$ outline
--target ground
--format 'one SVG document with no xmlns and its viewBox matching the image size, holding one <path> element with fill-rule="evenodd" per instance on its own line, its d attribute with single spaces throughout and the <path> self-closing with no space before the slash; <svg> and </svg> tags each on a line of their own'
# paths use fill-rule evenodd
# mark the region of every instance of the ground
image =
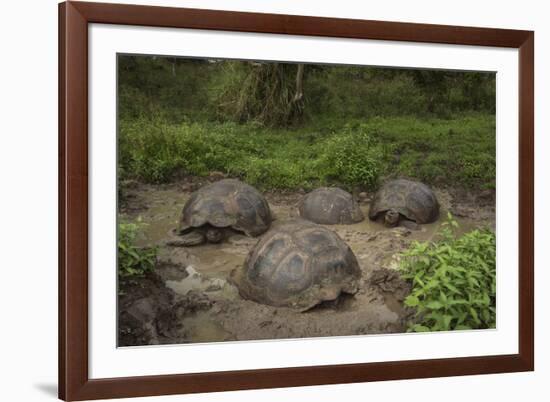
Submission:
<svg viewBox="0 0 550 402">
<path fill-rule="evenodd" d="M 161 344 L 334 336 L 405 332 L 411 313 L 402 303 L 409 290 L 409 284 L 402 280 L 397 272 L 398 256 L 414 240 L 433 240 L 448 211 L 453 214 L 463 232 L 479 227 L 495 227 L 494 191 L 487 190 L 474 193 L 456 189 L 434 189 L 442 207 L 440 219 L 433 224 L 423 225 L 420 231 L 412 231 L 401 227 L 390 229 L 367 219 L 357 225 L 328 225 L 348 243 L 358 259 L 362 272 L 360 291 L 354 296 L 343 295 L 337 301 L 320 305 L 306 312 L 298 312 L 291 309 L 267 306 L 243 299 L 228 279 L 231 271 L 242 264 L 257 239 L 235 234 L 220 244 L 209 244 L 187 248 L 169 246 L 181 211 L 191 192 L 208 182 L 220 179 L 223 175 L 214 173 L 207 178 L 188 177 L 171 184 L 156 185 L 127 182 L 121 186 L 119 203 L 122 219 L 134 220 L 139 219 L 145 223 L 141 245 L 158 245 L 159 253 L 155 271 L 142 278 L 121 281 L 119 292 L 119 346 Z M 273 226 L 295 216 L 295 205 L 304 191 L 265 193 L 275 218 Z M 367 217 L 371 194 L 361 194 L 361 208 Z"/>
</svg>

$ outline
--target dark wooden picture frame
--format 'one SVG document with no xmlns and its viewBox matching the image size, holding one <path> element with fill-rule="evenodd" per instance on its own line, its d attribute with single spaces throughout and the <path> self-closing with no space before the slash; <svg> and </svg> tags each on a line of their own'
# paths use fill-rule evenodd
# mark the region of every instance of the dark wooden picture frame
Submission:
<svg viewBox="0 0 550 402">
<path fill-rule="evenodd" d="M 311 17 L 96 3 L 66 2 L 59 5 L 59 398 L 66 400 L 80 400 L 283 387 L 510 372 L 534 371 L 534 71 L 534 32 L 526 31 Z M 97 23 L 317 36 L 519 48 L 519 290 L 519 354 L 508 355 L 286 368 L 101 379 L 89 379 L 88 365 L 88 28 L 89 23 Z"/>
</svg>

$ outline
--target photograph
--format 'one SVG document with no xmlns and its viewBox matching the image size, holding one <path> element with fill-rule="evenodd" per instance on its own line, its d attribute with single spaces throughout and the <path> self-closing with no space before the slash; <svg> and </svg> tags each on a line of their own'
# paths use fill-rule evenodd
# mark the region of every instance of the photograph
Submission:
<svg viewBox="0 0 550 402">
<path fill-rule="evenodd" d="M 496 239 L 495 235 L 496 109 L 496 73 L 489 71 L 464 71 L 248 60 L 203 59 L 156 55 L 117 54 L 117 68 L 118 347 L 131 346 L 345 336 L 462 330 L 488 330 L 496 328 Z"/>
</svg>

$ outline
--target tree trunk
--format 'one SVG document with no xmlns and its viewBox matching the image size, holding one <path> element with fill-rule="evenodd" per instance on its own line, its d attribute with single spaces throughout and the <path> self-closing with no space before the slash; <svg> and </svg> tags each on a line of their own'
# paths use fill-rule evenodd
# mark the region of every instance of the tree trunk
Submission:
<svg viewBox="0 0 550 402">
<path fill-rule="evenodd" d="M 296 86 L 295 95 L 293 100 L 294 102 L 301 101 L 303 97 L 303 80 L 304 68 L 304 64 L 298 64 L 298 66 L 296 76 Z"/>
</svg>

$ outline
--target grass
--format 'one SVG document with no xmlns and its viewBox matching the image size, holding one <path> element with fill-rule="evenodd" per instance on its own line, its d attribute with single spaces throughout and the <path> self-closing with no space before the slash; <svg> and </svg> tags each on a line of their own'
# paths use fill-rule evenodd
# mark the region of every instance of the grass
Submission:
<svg viewBox="0 0 550 402">
<path fill-rule="evenodd" d="M 119 141 L 119 171 L 122 178 L 131 178 L 149 182 L 167 182 L 182 174 L 205 175 L 212 171 L 219 171 L 244 180 L 262 189 L 309 189 L 320 185 L 337 184 L 350 189 L 374 189 L 383 177 L 404 176 L 443 186 L 462 186 L 472 188 L 495 188 L 495 118 L 488 114 L 467 114 L 450 119 L 403 117 L 376 117 L 365 120 L 318 119 L 303 127 L 283 128 L 270 128 L 252 123 L 190 122 L 174 123 L 159 117 L 126 119 L 120 120 Z"/>
<path fill-rule="evenodd" d="M 411 118 L 373 119 L 369 125 L 376 133 L 376 139 L 387 147 L 386 158 L 386 174 L 413 177 L 428 183 L 449 186 L 461 186 L 471 188 L 495 188 L 496 157 L 495 126 L 495 118 L 491 115 L 466 115 L 461 117 L 450 119 L 430 119 L 422 120 Z"/>
</svg>

